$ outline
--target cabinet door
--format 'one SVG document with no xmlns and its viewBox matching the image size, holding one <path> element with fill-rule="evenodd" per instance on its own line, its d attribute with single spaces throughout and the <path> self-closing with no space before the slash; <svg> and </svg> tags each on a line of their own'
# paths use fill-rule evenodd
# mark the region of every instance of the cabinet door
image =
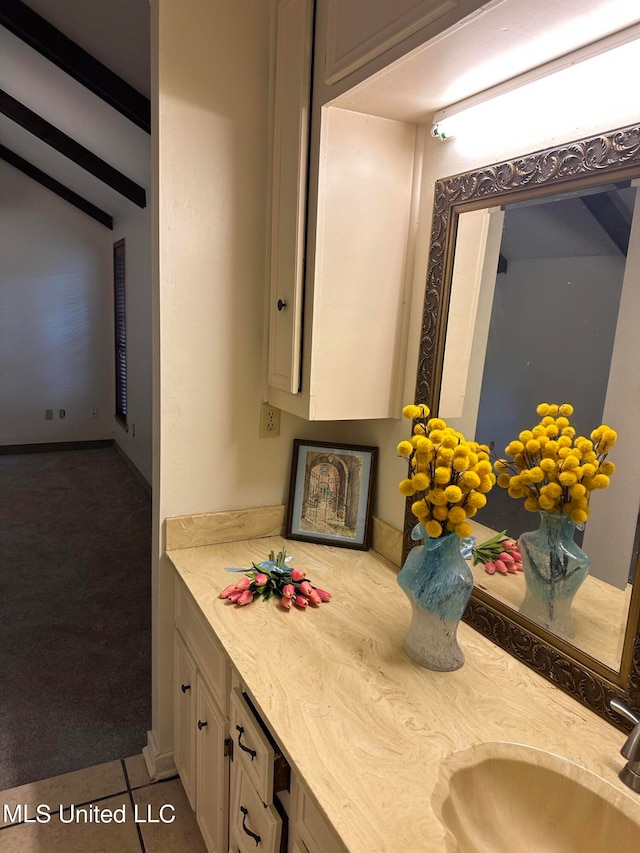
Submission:
<svg viewBox="0 0 640 853">
<path fill-rule="evenodd" d="M 196 803 L 195 778 L 195 760 L 196 756 L 195 719 L 196 667 L 180 635 L 176 631 L 174 649 L 174 687 L 175 691 L 174 712 L 174 760 L 181 778 L 182 784 L 191 806 L 195 811 Z"/>
<path fill-rule="evenodd" d="M 196 701 L 197 717 L 195 725 L 196 743 L 196 812 L 197 820 L 209 853 L 227 853 L 228 835 L 229 770 L 229 760 L 225 753 L 225 741 L 228 735 L 228 721 L 219 709 L 210 692 L 199 674 L 196 679 Z"/>
<path fill-rule="evenodd" d="M 242 853 L 279 853 L 282 834 L 282 820 L 273 803 L 264 804 L 253 784 L 242 763 L 236 760 L 235 749 L 231 772 L 232 776 L 229 828 L 232 851 Z"/>
<path fill-rule="evenodd" d="M 277 8 L 277 30 L 275 56 L 272 201 L 271 214 L 271 258 L 269 324 L 269 385 L 291 393 L 298 393 L 300 377 L 302 301 L 304 263 L 304 239 L 306 219 L 306 195 L 313 0 L 279 0 Z"/>
</svg>

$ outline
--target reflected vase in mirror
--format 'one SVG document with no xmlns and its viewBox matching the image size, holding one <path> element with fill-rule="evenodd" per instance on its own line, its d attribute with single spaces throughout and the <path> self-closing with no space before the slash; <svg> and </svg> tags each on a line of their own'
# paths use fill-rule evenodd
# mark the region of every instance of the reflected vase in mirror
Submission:
<svg viewBox="0 0 640 853">
<path fill-rule="evenodd" d="M 404 642 L 404 649 L 410 658 L 423 667 L 439 671 L 452 671 L 460 668 L 464 662 L 464 655 L 457 641 L 458 625 L 467 606 L 473 587 L 473 576 L 460 551 L 460 538 L 454 533 L 431 539 L 422 524 L 417 524 L 411 532 L 412 539 L 425 541 L 423 545 L 418 545 L 411 549 L 398 576 L 398 582 L 412 605 L 412 617 L 410 627 Z"/>
<path fill-rule="evenodd" d="M 572 638 L 575 632 L 571 612 L 571 605 L 578 590 L 589 572 L 590 559 L 572 538 L 577 526 L 567 514 L 540 511 L 540 526 L 537 530 L 521 534 L 519 541 L 526 584 L 526 594 L 518 612 L 560 637 Z"/>
</svg>

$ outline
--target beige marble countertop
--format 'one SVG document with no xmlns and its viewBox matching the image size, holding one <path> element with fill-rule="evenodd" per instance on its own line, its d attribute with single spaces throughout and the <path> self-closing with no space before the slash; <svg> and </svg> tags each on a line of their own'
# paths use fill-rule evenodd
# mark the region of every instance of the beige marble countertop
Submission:
<svg viewBox="0 0 640 853">
<path fill-rule="evenodd" d="M 463 668 L 453 673 L 434 673 L 415 665 L 403 652 L 402 643 L 410 618 L 410 605 L 396 582 L 396 567 L 377 554 L 272 538 L 180 549 L 167 554 L 234 664 L 288 758 L 351 853 L 434 853 L 445 849 L 443 829 L 431 805 L 442 762 L 453 753 L 481 743 L 505 741 L 531 745 L 565 757 L 593 771 L 622 791 L 640 808 L 640 795 L 631 795 L 616 777 L 625 760 L 618 754 L 625 736 L 463 623 L 457 636 L 467 658 Z M 225 566 L 246 567 L 283 547 L 294 556 L 293 565 L 306 571 L 314 583 L 332 592 L 333 600 L 317 609 L 282 611 L 274 600 L 237 608 L 218 598 L 219 591 L 231 580 Z M 477 797 L 492 797 L 485 789 Z"/>
</svg>

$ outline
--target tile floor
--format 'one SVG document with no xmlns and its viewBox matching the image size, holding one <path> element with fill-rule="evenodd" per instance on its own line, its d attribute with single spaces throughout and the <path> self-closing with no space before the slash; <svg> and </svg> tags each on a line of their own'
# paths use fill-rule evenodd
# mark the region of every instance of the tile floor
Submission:
<svg viewBox="0 0 640 853">
<path fill-rule="evenodd" d="M 207 853 L 194 816 L 178 777 L 151 784 L 142 754 L 119 761 L 114 761 L 0 792 L 0 853 Z M 116 820 L 107 823 L 110 812 Z"/>
</svg>

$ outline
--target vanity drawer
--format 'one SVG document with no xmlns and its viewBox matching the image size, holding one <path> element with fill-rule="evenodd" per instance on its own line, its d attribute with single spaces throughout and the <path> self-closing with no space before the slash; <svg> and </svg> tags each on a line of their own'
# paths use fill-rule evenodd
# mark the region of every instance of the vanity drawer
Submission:
<svg viewBox="0 0 640 853">
<path fill-rule="evenodd" d="M 180 580 L 176 580 L 175 613 L 176 625 L 198 663 L 198 668 L 205 679 L 209 689 L 223 713 L 227 715 L 228 673 L 228 661 L 227 656 L 189 593 Z"/>
<path fill-rule="evenodd" d="M 233 760 L 238 762 L 251 780 L 258 794 L 264 803 L 269 804 L 273 801 L 273 792 L 289 788 L 290 770 L 289 765 L 258 715 L 248 696 L 237 687 L 231 691 L 230 704 L 230 733 L 233 740 Z"/>
<path fill-rule="evenodd" d="M 296 778 L 295 784 L 292 788 L 294 804 L 295 822 L 292 853 L 346 853 L 346 849 L 342 843 L 335 835 L 313 800 Z"/>
<path fill-rule="evenodd" d="M 253 782 L 243 765 L 239 764 L 234 768 L 229 826 L 230 834 L 230 847 L 233 853 L 279 853 L 283 836 L 283 826 L 282 819 L 275 806 L 271 804 L 265 805 L 255 789 Z"/>
</svg>

